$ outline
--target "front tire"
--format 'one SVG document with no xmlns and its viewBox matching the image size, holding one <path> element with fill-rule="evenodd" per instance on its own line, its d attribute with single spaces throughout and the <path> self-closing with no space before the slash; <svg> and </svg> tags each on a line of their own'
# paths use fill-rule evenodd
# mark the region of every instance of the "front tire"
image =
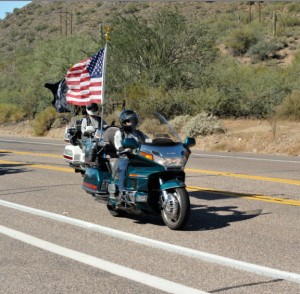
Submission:
<svg viewBox="0 0 300 294">
<path fill-rule="evenodd" d="M 167 205 L 163 208 L 161 212 L 162 218 L 164 222 L 170 229 L 174 230 L 178 230 L 184 227 L 187 222 L 189 218 L 190 212 L 190 202 L 188 193 L 185 188 L 175 188 L 172 192 L 168 192 L 171 201 L 168 201 Z"/>
</svg>

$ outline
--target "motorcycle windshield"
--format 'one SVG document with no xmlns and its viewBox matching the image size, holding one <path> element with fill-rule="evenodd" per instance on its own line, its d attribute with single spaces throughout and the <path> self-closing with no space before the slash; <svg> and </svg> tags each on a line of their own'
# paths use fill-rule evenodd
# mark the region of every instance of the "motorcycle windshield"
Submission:
<svg viewBox="0 0 300 294">
<path fill-rule="evenodd" d="M 148 137 L 145 142 L 146 144 L 159 145 L 175 145 L 181 143 L 182 141 L 180 137 L 174 128 L 169 124 L 167 120 L 164 116 L 157 112 L 147 114 L 147 115 L 139 118 L 139 122 L 138 129 L 145 133 Z"/>
</svg>

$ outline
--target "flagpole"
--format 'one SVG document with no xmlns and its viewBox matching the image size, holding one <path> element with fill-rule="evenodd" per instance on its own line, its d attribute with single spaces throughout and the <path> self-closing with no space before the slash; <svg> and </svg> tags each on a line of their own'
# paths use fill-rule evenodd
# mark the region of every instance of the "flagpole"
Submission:
<svg viewBox="0 0 300 294">
<path fill-rule="evenodd" d="M 107 26 L 104 26 L 104 30 L 105 32 L 104 36 L 106 43 L 105 42 L 103 61 L 103 65 L 102 78 L 103 76 L 102 83 L 102 98 L 101 102 L 102 106 L 101 115 L 101 132 L 100 139 L 102 139 L 103 124 L 104 108 L 105 94 L 105 90 L 106 66 L 106 61 L 108 46 L 107 46 L 110 39 L 110 37 L 111 27 Z"/>
</svg>

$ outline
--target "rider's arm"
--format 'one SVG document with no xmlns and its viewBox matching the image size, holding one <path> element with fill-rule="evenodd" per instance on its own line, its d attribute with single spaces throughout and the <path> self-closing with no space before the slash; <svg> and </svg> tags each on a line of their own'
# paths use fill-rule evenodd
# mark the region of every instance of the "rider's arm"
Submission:
<svg viewBox="0 0 300 294">
<path fill-rule="evenodd" d="M 85 117 L 82 121 L 81 126 L 81 131 L 83 135 L 86 130 L 87 123 L 87 119 Z"/>
<path fill-rule="evenodd" d="M 116 131 L 114 138 L 114 144 L 117 151 L 119 151 L 123 150 L 122 141 L 122 135 L 120 130 Z"/>
</svg>

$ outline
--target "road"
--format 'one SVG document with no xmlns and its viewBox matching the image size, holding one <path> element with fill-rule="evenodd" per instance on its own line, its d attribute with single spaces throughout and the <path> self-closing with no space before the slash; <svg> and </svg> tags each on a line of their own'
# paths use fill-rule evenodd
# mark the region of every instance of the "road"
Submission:
<svg viewBox="0 0 300 294">
<path fill-rule="evenodd" d="M 294 157 L 258 155 L 253 154 L 201 152 L 195 149 L 186 168 L 186 179 L 192 206 L 191 218 L 186 229 L 182 231 L 173 231 L 167 228 L 159 217 L 149 216 L 132 216 L 125 218 L 113 218 L 104 205 L 96 201 L 80 188 L 82 178 L 68 167 L 62 157 L 64 141 L 38 138 L 16 138 L 0 136 L 0 244 L 0 293 L 193 293 L 300 293 L 300 186 L 300 158 Z"/>
</svg>

